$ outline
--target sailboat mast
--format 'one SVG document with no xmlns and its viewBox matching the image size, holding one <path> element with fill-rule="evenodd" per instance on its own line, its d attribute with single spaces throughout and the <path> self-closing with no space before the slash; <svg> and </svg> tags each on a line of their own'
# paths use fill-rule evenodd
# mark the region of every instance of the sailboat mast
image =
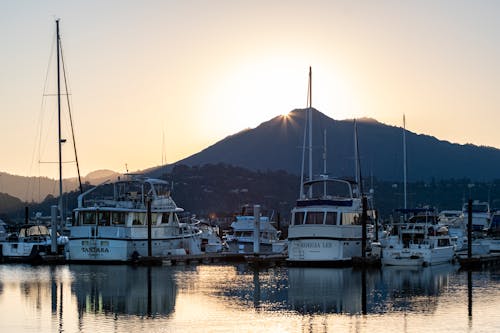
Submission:
<svg viewBox="0 0 500 333">
<path fill-rule="evenodd" d="M 327 131 L 328 130 L 324 129 L 324 137 L 323 144 L 324 148 L 323 155 L 323 171 L 324 177 L 327 177 Z M 327 195 L 327 183 L 326 180 L 323 184 L 324 194 L 325 199 Z"/>
<path fill-rule="evenodd" d="M 361 185 L 360 183 L 361 179 L 360 181 L 359 159 L 358 144 L 357 131 L 357 126 L 356 119 L 354 119 L 354 149 L 355 169 L 355 180 L 359 187 Z"/>
<path fill-rule="evenodd" d="M 403 171 L 404 185 L 404 209 L 407 209 L 407 168 L 406 149 L 406 137 L 405 120 L 405 116 L 403 113 L 403 153 L 404 167 Z"/>
<path fill-rule="evenodd" d="M 59 21 L 57 18 L 56 23 L 56 38 L 57 68 L 57 93 L 58 115 L 58 143 L 59 165 L 59 203 L 60 225 L 60 229 L 64 225 L 63 208 L 63 200 L 62 195 L 63 191 L 62 186 L 62 149 L 61 126 L 61 98 L 60 75 L 60 42 L 59 25 Z M 56 228 L 54 232 L 57 230 Z"/>
<path fill-rule="evenodd" d="M 309 104 L 308 111 L 309 133 L 309 180 L 313 180 L 312 163 L 312 127 L 313 129 L 312 122 L 312 70 L 310 65 L 309 70 L 309 85 L 308 92 L 309 90 L 308 103 Z M 310 186 L 309 191 L 309 197 L 312 197 L 312 189 Z"/>
</svg>

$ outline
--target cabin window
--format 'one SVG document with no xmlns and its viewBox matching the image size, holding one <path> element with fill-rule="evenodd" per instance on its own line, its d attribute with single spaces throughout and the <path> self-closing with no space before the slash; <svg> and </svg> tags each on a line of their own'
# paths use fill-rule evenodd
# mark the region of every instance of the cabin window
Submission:
<svg viewBox="0 0 500 333">
<path fill-rule="evenodd" d="M 124 225 L 126 221 L 126 214 L 123 212 L 112 212 L 111 216 L 112 216 L 111 220 L 113 225 Z"/>
<path fill-rule="evenodd" d="M 167 224 L 169 221 L 169 215 L 171 214 L 167 213 L 163 213 L 161 219 L 161 224 Z"/>
<path fill-rule="evenodd" d="M 96 221 L 95 218 L 95 212 L 93 211 L 85 211 L 81 213 L 81 224 L 84 225 L 94 225 Z"/>
<path fill-rule="evenodd" d="M 304 223 L 304 217 L 305 213 L 303 212 L 297 212 L 294 214 L 294 218 L 293 225 L 300 225 Z"/>
<path fill-rule="evenodd" d="M 98 218 L 97 220 L 99 225 L 102 226 L 109 226 L 110 224 L 110 212 L 100 211 L 97 214 Z"/>
<path fill-rule="evenodd" d="M 336 225 L 337 223 L 337 212 L 327 212 L 326 217 L 325 224 L 330 225 Z"/>
<path fill-rule="evenodd" d="M 133 223 L 131 224 L 136 225 L 145 225 L 147 221 L 147 218 L 145 213 L 136 213 L 134 214 Z"/>
<path fill-rule="evenodd" d="M 442 247 L 447 246 L 451 245 L 450 244 L 450 243 L 449 239 L 445 238 L 447 239 L 438 239 L 438 246 Z"/>
<path fill-rule="evenodd" d="M 342 213 L 341 218 L 341 224 L 344 225 L 358 225 L 361 223 L 360 214 L 356 213 Z"/>
<path fill-rule="evenodd" d="M 306 216 L 306 224 L 323 224 L 324 214 L 323 212 L 308 212 Z"/>
</svg>

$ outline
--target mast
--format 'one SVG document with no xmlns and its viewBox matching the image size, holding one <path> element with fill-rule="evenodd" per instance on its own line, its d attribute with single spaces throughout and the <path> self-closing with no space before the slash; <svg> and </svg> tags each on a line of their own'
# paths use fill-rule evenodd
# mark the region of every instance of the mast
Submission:
<svg viewBox="0 0 500 333">
<path fill-rule="evenodd" d="M 308 93 L 309 91 L 308 98 L 308 111 L 309 133 L 309 178 L 310 182 L 313 178 L 312 165 L 312 127 L 313 129 L 312 122 L 312 70 L 310 65 L 309 70 L 309 82 Z M 312 187 L 310 187 L 309 190 L 309 197 L 312 197 Z"/>
<path fill-rule="evenodd" d="M 407 168 L 406 149 L 406 139 L 405 120 L 405 116 L 403 113 L 403 157 L 404 167 L 403 171 L 404 191 L 404 209 L 407 209 Z"/>
<path fill-rule="evenodd" d="M 358 156 L 359 156 L 358 147 L 357 128 L 356 118 L 355 120 L 354 118 L 354 149 L 355 169 L 355 180 L 359 187 L 360 185 L 360 174 Z"/>
<path fill-rule="evenodd" d="M 328 130 L 324 129 L 324 142 L 323 161 L 323 172 L 325 179 L 327 176 L 327 131 Z M 324 196 L 326 199 L 327 193 L 327 181 L 323 182 Z"/>
<path fill-rule="evenodd" d="M 60 69 L 60 45 L 59 22 L 59 18 L 56 21 L 56 37 L 57 45 L 56 43 L 57 61 L 57 93 L 58 115 L 58 143 L 59 165 L 59 202 L 60 224 L 60 228 L 62 228 L 64 224 L 63 207 L 63 201 L 62 194 L 63 196 L 62 179 L 62 143 L 63 141 L 61 137 L 61 104 Z"/>
</svg>

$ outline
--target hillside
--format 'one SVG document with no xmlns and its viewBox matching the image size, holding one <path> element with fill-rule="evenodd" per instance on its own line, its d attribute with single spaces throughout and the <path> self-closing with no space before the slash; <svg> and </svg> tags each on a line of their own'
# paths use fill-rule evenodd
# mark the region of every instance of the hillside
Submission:
<svg viewBox="0 0 500 333">
<path fill-rule="evenodd" d="M 282 170 L 296 175 L 300 173 L 304 129 L 305 109 L 294 110 L 287 116 L 278 116 L 254 128 L 231 135 L 198 153 L 176 163 L 190 166 L 223 163 L 255 170 Z M 458 178 L 469 178 L 473 180 L 484 181 L 500 178 L 500 150 L 495 148 L 455 144 L 426 135 L 420 135 L 407 131 L 407 160 L 409 181 Z M 402 128 L 383 124 L 371 119 L 360 119 L 358 123 L 358 137 L 362 171 L 364 175 L 372 175 L 382 180 L 397 181 L 403 178 L 403 165 Z M 327 145 L 327 168 L 329 173 L 335 176 L 353 176 L 354 163 L 353 122 L 348 120 L 338 121 L 330 118 L 317 110 L 313 110 L 313 168 L 315 175 L 323 170 L 322 154 L 323 150 L 323 136 L 326 129 Z M 158 175 L 172 168 L 171 166 L 149 170 L 152 175 Z"/>
<path fill-rule="evenodd" d="M 57 195 L 59 190 L 59 184 L 58 180 L 45 177 L 26 177 L 0 172 L 0 192 L 7 193 L 12 196 L 18 198 L 22 201 L 29 202 L 41 202 L 48 195 Z M 88 182 L 90 184 L 98 184 L 108 179 L 113 179 L 120 174 L 113 171 L 107 170 L 99 170 L 90 173 L 82 178 L 82 183 Z M 63 191 L 66 192 L 74 190 L 78 188 L 78 182 L 76 178 L 71 178 L 63 180 Z"/>
</svg>

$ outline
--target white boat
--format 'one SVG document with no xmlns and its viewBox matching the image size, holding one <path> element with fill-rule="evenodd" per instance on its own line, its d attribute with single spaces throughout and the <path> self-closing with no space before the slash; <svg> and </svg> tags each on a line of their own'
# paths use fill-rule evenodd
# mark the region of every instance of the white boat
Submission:
<svg viewBox="0 0 500 333">
<path fill-rule="evenodd" d="M 178 207 L 170 195 L 168 182 L 161 180 L 148 178 L 138 175 L 126 175 L 126 180 L 119 180 L 112 184 L 102 184 L 80 195 L 78 199 L 78 207 L 74 211 L 74 221 L 69 229 L 70 233 L 66 251 L 66 259 L 70 261 L 78 261 L 101 262 L 105 261 L 116 262 L 132 261 L 140 257 L 197 254 L 201 254 L 201 231 L 189 223 L 181 223 L 177 214 L 184 211 Z M 151 204 L 150 219 L 148 217 L 148 200 Z M 95 191 L 96 195 L 91 199 L 90 194 Z M 149 241 L 151 241 L 151 253 L 149 253 Z"/>
<path fill-rule="evenodd" d="M 326 195 L 322 193 L 318 196 L 306 196 L 297 200 L 296 206 L 292 210 L 292 220 L 288 230 L 288 262 L 295 265 L 309 265 L 314 266 L 350 264 L 353 256 L 361 256 L 362 232 L 361 220 L 362 208 L 361 199 L 353 188 L 356 188 L 356 183 L 345 180 L 323 177 L 324 178 L 303 183 L 305 189 L 315 186 L 323 190 L 325 184 L 333 191 Z"/>
<path fill-rule="evenodd" d="M 490 207 L 488 202 L 481 202 L 475 199 L 472 203 L 472 229 L 474 233 L 481 233 L 489 228 L 491 216 Z M 467 227 L 469 215 L 468 210 L 468 203 L 465 203 L 462 210 L 463 214 L 463 224 Z"/>
<path fill-rule="evenodd" d="M 51 253 L 51 248 L 52 242 L 51 235 L 51 231 L 47 226 L 43 225 L 28 224 L 21 227 L 18 232 L 10 234 L 6 239 L 0 242 L 0 261 L 7 262 L 16 262 L 35 263 L 42 262 L 44 256 Z M 63 250 L 67 241 L 67 237 L 63 236 L 59 236 L 57 239 L 57 243 L 58 253 L 63 253 Z"/>
<path fill-rule="evenodd" d="M 311 90 L 312 73 L 310 67 L 309 72 L 308 106 L 305 127 L 302 161 L 300 194 L 295 206 L 292 210 L 292 218 L 288 230 L 288 264 L 299 266 L 318 266 L 347 265 L 351 264 L 353 256 L 362 256 L 362 228 L 361 223 L 362 201 L 358 187 L 359 181 L 356 128 L 354 126 L 355 169 L 356 181 L 329 177 L 326 171 L 326 135 L 324 135 L 323 174 L 313 179 L 312 162 L 312 153 L 313 149 L 312 140 L 312 113 Z M 308 180 L 304 181 L 306 141 L 308 133 Z"/>
<path fill-rule="evenodd" d="M 219 228 L 216 226 L 212 226 L 206 222 L 195 219 L 193 219 L 192 222 L 201 232 L 200 239 L 201 237 L 201 251 L 208 253 L 214 253 L 221 252 L 225 249 L 225 245 L 222 241 L 221 237 L 219 235 Z"/>
<path fill-rule="evenodd" d="M 463 223 L 463 215 L 462 211 L 458 210 L 442 210 L 438 215 L 438 216 L 440 223 L 447 225 L 450 227 L 452 226 L 461 227 Z"/>
<path fill-rule="evenodd" d="M 490 225 L 486 233 L 486 237 L 477 239 L 475 241 L 484 246 L 487 246 L 490 252 L 500 252 L 500 211 L 495 211 L 491 217 Z"/>
<path fill-rule="evenodd" d="M 415 253 L 408 248 L 404 248 L 400 247 L 397 248 L 393 246 L 383 251 L 383 255 L 381 261 L 383 265 L 396 266 L 424 266 L 424 256 L 420 253 Z"/>
<path fill-rule="evenodd" d="M 414 213 L 420 213 L 409 218 L 407 222 L 399 225 L 397 238 L 392 238 L 382 250 L 382 264 L 390 265 L 394 258 L 404 250 L 407 257 L 422 257 L 423 260 L 422 265 L 434 265 L 443 263 L 452 262 L 455 256 L 455 247 L 449 234 L 446 226 L 440 225 L 436 216 L 425 210 L 415 209 L 400 210 L 405 214 Z M 419 261 L 414 261 L 415 264 L 420 265 Z"/>
<path fill-rule="evenodd" d="M 247 253 L 254 253 L 255 219 L 253 207 L 246 205 L 243 206 L 240 214 L 236 216 L 234 221 L 231 224 L 232 232 L 226 235 L 226 242 L 230 252 Z M 259 245 L 260 253 L 265 253 L 280 252 L 279 249 L 283 249 L 283 247 L 276 246 L 284 243 L 280 238 L 281 232 L 276 229 L 272 224 L 268 216 L 259 216 Z"/>
</svg>

